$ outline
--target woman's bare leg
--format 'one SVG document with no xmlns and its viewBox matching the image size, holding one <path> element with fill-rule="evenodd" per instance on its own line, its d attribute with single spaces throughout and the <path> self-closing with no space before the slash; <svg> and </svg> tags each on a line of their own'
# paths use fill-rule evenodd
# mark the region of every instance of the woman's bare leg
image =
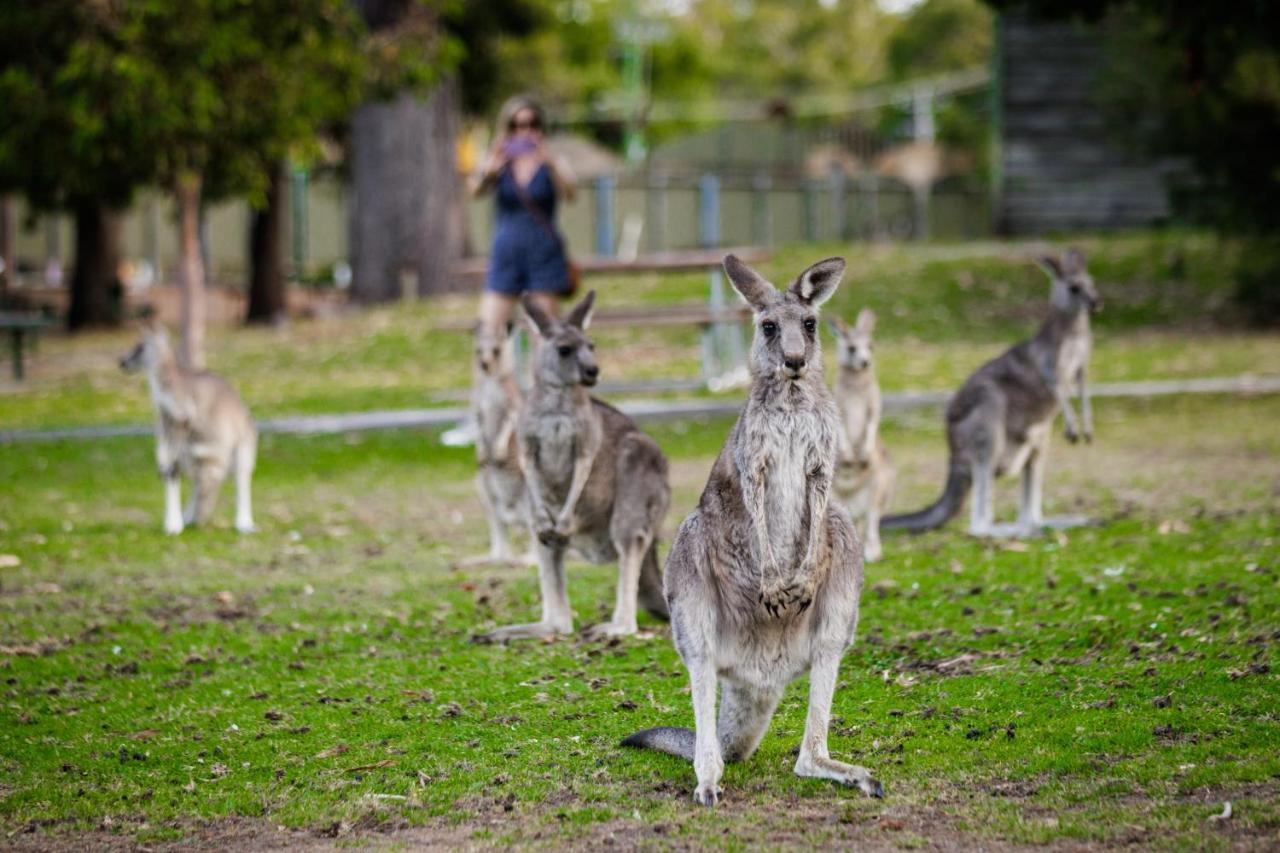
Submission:
<svg viewBox="0 0 1280 853">
<path fill-rule="evenodd" d="M 517 305 L 517 297 L 486 290 L 481 295 L 479 314 L 479 320 L 482 326 L 493 334 L 501 334 L 515 314 Z"/>
</svg>

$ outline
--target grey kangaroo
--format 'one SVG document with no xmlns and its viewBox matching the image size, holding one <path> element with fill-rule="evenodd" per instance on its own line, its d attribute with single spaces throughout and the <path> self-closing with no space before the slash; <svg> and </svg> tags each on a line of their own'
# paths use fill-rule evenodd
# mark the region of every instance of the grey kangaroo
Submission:
<svg viewBox="0 0 1280 853">
<path fill-rule="evenodd" d="M 534 366 L 534 384 L 517 424 L 517 442 L 530 502 L 542 598 L 542 618 L 539 622 L 501 627 L 479 639 L 497 641 L 571 633 L 574 624 L 567 595 L 564 559 L 570 545 L 595 564 L 618 560 L 619 578 L 612 620 L 590 629 L 597 636 L 631 635 L 637 632 L 637 599 L 654 617 L 667 618 L 657 551 L 658 534 L 669 505 L 668 462 L 657 445 L 618 410 L 590 396 L 588 389 L 597 382 L 599 373 L 593 345 L 585 333 L 590 320 L 595 294 L 593 290 L 561 322 L 526 297 L 523 307 L 539 333 Z"/>
<path fill-rule="evenodd" d="M 516 427 L 523 400 L 515 375 L 513 344 L 514 325 L 509 323 L 505 329 L 492 329 L 480 323 L 475 330 L 471 413 L 477 427 L 476 453 L 479 470 L 477 474 L 477 490 L 486 513 L 490 535 L 490 547 L 488 555 L 462 560 L 459 565 L 491 563 L 522 565 L 529 562 L 513 553 L 509 533 L 511 527 L 528 525 L 528 510 L 524 477 L 520 467 L 516 433 Z"/>
<path fill-rule="evenodd" d="M 873 335 L 876 319 L 874 312 L 864 307 L 860 312 L 852 329 L 837 317 L 830 317 L 830 324 L 839 344 L 838 369 L 834 394 L 840 417 L 840 443 L 834 485 L 837 496 L 863 534 L 866 561 L 877 561 L 883 556 L 878 525 L 891 497 L 895 476 L 893 465 L 879 431 L 882 408 L 881 393 L 874 369 Z"/>
<path fill-rule="evenodd" d="M 828 501 L 837 454 L 839 422 L 835 404 L 824 382 L 816 310 L 836 289 L 846 264 L 837 257 L 812 265 L 781 293 L 732 254 L 723 261 L 727 275 L 754 312 L 755 332 L 750 355 L 751 384 L 746 405 L 717 459 L 696 509 L 682 522 L 666 564 L 665 585 L 674 642 L 690 674 L 695 730 L 665 727 L 643 730 L 623 740 L 624 745 L 657 749 L 693 761 L 697 782 L 694 801 L 711 807 L 719 800 L 724 761 L 746 760 L 754 753 L 789 682 L 809 671 L 809 710 L 794 772 L 801 776 L 827 778 L 881 797 L 883 788 L 867 769 L 833 760 L 828 753 L 828 725 L 840 661 L 855 634 L 863 576 L 861 547 L 848 517 Z M 717 683 L 722 691 L 717 718 Z"/>
<path fill-rule="evenodd" d="M 246 405 L 226 380 L 209 372 L 188 370 L 179 364 L 164 328 L 158 325 L 144 326 L 141 341 L 119 363 L 125 372 L 146 371 L 156 418 L 156 461 L 165 485 L 164 531 L 170 534 L 181 533 L 185 525 L 206 523 L 212 513 L 221 484 L 230 470 L 234 470 L 236 481 L 236 528 L 245 534 L 254 530 L 251 506 L 250 486 L 256 459 L 257 433 Z M 185 511 L 180 509 L 179 474 L 187 475 L 192 490 Z"/>
<path fill-rule="evenodd" d="M 1087 367 L 1091 349 L 1090 314 L 1099 310 L 1102 304 L 1081 252 L 1071 248 L 1060 259 L 1047 255 L 1039 261 L 1052 279 L 1049 315 L 1033 338 L 1020 342 L 976 371 L 949 402 L 945 415 L 950 453 L 949 472 L 942 496 L 925 510 L 883 518 L 880 530 L 905 529 L 916 533 L 940 527 L 959 512 L 971 487 L 973 491 L 969 531 L 975 536 L 1029 536 L 1046 527 L 1068 527 L 1089 523 L 1080 517 L 1043 518 L 1042 489 L 1049 440 L 1055 415 L 1062 409 L 1067 440 L 1092 442 L 1093 418 L 1087 383 Z M 1018 522 L 999 526 L 993 522 L 993 482 L 996 477 L 1021 472 L 1022 482 Z M 1068 396 L 1073 389 L 1078 390 L 1081 411 L 1078 417 Z"/>
</svg>

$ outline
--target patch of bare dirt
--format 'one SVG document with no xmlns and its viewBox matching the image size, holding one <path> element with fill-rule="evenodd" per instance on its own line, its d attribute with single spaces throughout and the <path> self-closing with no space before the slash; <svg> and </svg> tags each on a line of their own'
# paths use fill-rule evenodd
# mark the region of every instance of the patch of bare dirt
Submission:
<svg viewBox="0 0 1280 853">
<path fill-rule="evenodd" d="M 1159 830 L 1119 826 L 1109 843 L 1062 839 L 1035 848 L 977 834 L 966 827 L 962 815 L 973 810 L 973 796 L 957 790 L 943 793 L 928 803 L 889 800 L 873 808 L 862 799 L 785 797 L 765 799 L 746 790 L 721 802 L 713 816 L 692 805 L 671 820 L 617 819 L 564 829 L 559 824 L 577 798 L 553 798 L 533 808 L 518 805 L 510 794 L 468 801 L 450 818 L 434 818 L 422 826 L 373 814 L 353 822 L 337 821 L 307 829 L 286 829 L 263 819 L 232 818 L 159 827 L 118 824 L 80 831 L 57 825 L 30 825 L 5 838 L 7 850 L 26 851 L 218 850 L 228 853 L 245 850 L 324 850 L 391 847 L 418 850 L 488 850 L 512 845 L 559 850 L 639 849 L 688 850 L 725 846 L 771 849 L 829 848 L 871 850 L 914 848 L 938 851 L 1051 849 L 1057 851 L 1087 851 L 1168 843 Z M 1254 823 L 1239 812 L 1232 820 L 1206 819 L 1203 840 L 1214 839 L 1233 851 L 1275 850 L 1280 842 L 1280 826 Z M 1210 807 L 1228 800 L 1270 800 L 1280 793 L 1275 783 L 1261 783 L 1230 790 L 1205 790 L 1185 797 Z M 1039 780 L 996 780 L 981 788 L 990 796 L 1020 799 L 1036 796 Z M 1057 811 L 1028 804 L 1027 818 L 1056 825 Z M 180 840 L 137 841 L 161 829 L 182 833 Z M 674 797 L 688 797 L 674 784 L 665 792 Z"/>
</svg>

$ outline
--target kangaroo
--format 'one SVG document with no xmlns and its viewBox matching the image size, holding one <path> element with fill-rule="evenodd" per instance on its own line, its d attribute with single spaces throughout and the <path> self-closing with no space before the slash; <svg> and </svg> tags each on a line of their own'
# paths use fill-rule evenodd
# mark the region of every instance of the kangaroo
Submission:
<svg viewBox="0 0 1280 853">
<path fill-rule="evenodd" d="M 715 463 L 698 505 L 680 526 L 666 564 L 665 586 L 674 643 L 690 674 L 695 730 L 667 727 L 645 729 L 623 740 L 625 746 L 652 748 L 693 761 L 697 782 L 693 800 L 709 807 L 719 801 L 724 761 L 746 760 L 754 753 L 789 682 L 809 671 L 809 713 L 794 772 L 801 776 L 831 779 L 880 797 L 884 790 L 867 769 L 833 760 L 828 753 L 828 726 L 840 660 L 855 634 L 863 576 L 861 548 L 850 520 L 828 501 L 839 440 L 839 416 L 823 375 L 816 309 L 836 290 L 846 264 L 839 257 L 820 261 L 805 271 L 782 293 L 732 254 L 723 261 L 728 278 L 753 310 L 755 330 L 750 356 L 751 383 L 746 404 Z M 717 681 L 722 691 L 718 720 L 716 710 Z"/>
<path fill-rule="evenodd" d="M 840 417 L 839 450 L 833 485 L 837 495 L 863 534 L 866 561 L 877 561 L 883 556 L 878 524 L 891 498 L 895 475 L 892 463 L 879 431 L 882 408 L 880 389 L 873 366 L 873 335 L 876 319 L 874 312 L 864 307 L 851 328 L 838 317 L 830 317 L 830 324 L 839 344 L 838 369 L 834 394 Z"/>
<path fill-rule="evenodd" d="M 172 349 L 167 332 L 159 325 L 144 326 L 140 341 L 119 363 L 125 372 L 146 371 L 156 418 L 156 461 L 165 486 L 164 531 L 170 534 L 180 534 L 186 525 L 206 523 L 214 509 L 218 491 L 229 470 L 234 469 L 236 480 L 236 529 L 245 534 L 254 531 L 250 486 L 256 459 L 257 432 L 247 407 L 231 385 L 221 377 L 205 371 L 191 371 L 180 365 Z M 184 512 L 180 507 L 179 474 L 187 475 L 192 490 Z"/>
<path fill-rule="evenodd" d="M 1080 517 L 1043 518 L 1042 513 L 1043 478 L 1052 423 L 1059 409 L 1063 412 L 1066 439 L 1073 443 L 1093 439 L 1093 417 L 1087 382 L 1087 369 L 1091 348 L 1090 314 L 1100 310 L 1101 300 L 1081 252 L 1071 248 L 1060 259 L 1047 255 L 1038 260 L 1052 279 L 1049 314 L 1036 334 L 980 367 L 949 402 L 945 416 L 950 455 L 949 472 L 942 496 L 930 506 L 917 512 L 885 517 L 880 530 L 905 529 L 916 533 L 940 527 L 959 512 L 971 487 L 974 491 L 969 530 L 975 536 L 1030 536 L 1046 528 L 1063 528 L 1089 523 Z M 1019 472 L 1023 475 L 1018 522 L 1011 524 L 993 524 L 993 478 Z M 1078 390 L 1081 414 L 1078 418 L 1068 396 L 1073 387 Z"/>
<path fill-rule="evenodd" d="M 515 378 L 513 343 L 514 324 L 508 323 L 505 330 L 492 329 L 481 323 L 475 329 L 471 416 L 477 428 L 476 453 L 479 469 L 476 480 L 477 489 L 487 517 L 490 536 L 490 549 L 488 555 L 464 559 L 458 565 L 477 565 L 487 563 L 523 565 L 529 562 L 514 555 L 509 536 L 509 528 L 518 525 L 527 525 L 528 515 L 524 477 L 521 470 L 516 438 L 516 426 L 522 404 L 522 394 Z"/>
<path fill-rule="evenodd" d="M 596 384 L 599 374 L 593 344 L 586 334 L 595 298 L 593 290 L 561 322 L 528 297 L 522 303 L 539 336 L 534 359 L 534 384 L 517 423 L 517 444 L 530 504 L 542 598 L 541 621 L 498 628 L 479 639 L 497 641 L 571 633 L 574 624 L 567 596 L 564 558 L 570 545 L 595 564 L 618 560 L 619 578 L 612 621 L 592 627 L 590 636 L 632 635 L 637 632 L 637 599 L 654 617 L 667 618 L 657 551 L 658 534 L 669 505 L 668 464 L 658 445 L 617 409 L 590 396 L 587 389 Z"/>
</svg>

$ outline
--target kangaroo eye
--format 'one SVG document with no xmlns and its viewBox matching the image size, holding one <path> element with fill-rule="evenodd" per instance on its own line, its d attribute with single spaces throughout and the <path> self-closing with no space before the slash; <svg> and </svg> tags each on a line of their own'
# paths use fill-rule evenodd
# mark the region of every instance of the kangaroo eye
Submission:
<svg viewBox="0 0 1280 853">
<path fill-rule="evenodd" d="M 777 332 L 777 325 L 771 321 L 766 321 L 761 324 L 761 329 L 766 337 L 771 337 Z"/>
<path fill-rule="evenodd" d="M 807 333 L 812 334 L 816 332 L 816 320 L 812 318 L 809 318 L 804 321 L 804 328 Z"/>
<path fill-rule="evenodd" d="M 566 345 L 558 347 L 558 353 L 562 358 L 566 358 L 572 355 L 573 351 L 573 347 Z"/>
<path fill-rule="evenodd" d="M 1078 284 L 1072 284 L 1069 289 L 1072 294 L 1078 294 L 1082 291 Z"/>
</svg>

